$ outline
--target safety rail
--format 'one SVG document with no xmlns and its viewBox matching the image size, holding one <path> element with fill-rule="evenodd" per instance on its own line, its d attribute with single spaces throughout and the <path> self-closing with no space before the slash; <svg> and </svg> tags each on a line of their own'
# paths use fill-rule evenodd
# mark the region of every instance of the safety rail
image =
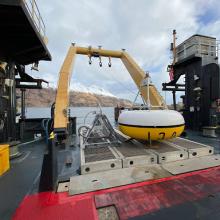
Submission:
<svg viewBox="0 0 220 220">
<path fill-rule="evenodd" d="M 46 32 L 46 30 L 45 25 L 43 21 L 42 17 L 36 2 L 35 0 L 23 0 L 24 3 L 34 23 L 36 28 L 37 28 L 37 30 L 44 39 Z"/>
</svg>

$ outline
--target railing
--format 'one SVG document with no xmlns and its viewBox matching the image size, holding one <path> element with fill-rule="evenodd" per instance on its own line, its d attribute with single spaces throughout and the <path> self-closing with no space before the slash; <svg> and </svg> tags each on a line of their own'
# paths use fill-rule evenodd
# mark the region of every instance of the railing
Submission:
<svg viewBox="0 0 220 220">
<path fill-rule="evenodd" d="M 44 39 L 46 32 L 45 34 L 46 30 L 45 25 L 44 23 L 38 7 L 35 0 L 23 0 L 24 3 L 34 23 L 36 28 L 37 28 L 37 30 Z"/>
</svg>

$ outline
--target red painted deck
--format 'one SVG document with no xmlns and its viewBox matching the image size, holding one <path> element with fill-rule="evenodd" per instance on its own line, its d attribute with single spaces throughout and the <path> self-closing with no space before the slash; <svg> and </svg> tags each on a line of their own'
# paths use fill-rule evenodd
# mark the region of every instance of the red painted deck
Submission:
<svg viewBox="0 0 220 220">
<path fill-rule="evenodd" d="M 70 219 L 83 220 L 87 219 L 92 220 L 98 219 L 97 208 L 113 205 L 115 206 L 120 219 L 127 219 L 132 217 L 141 216 L 178 205 L 193 201 L 196 201 L 206 197 L 220 192 L 220 167 L 217 167 L 208 169 L 166 178 L 128 185 L 74 196 L 68 196 L 68 193 L 60 193 L 48 192 L 27 196 L 23 201 L 17 210 L 13 218 L 15 220 L 24 220 L 29 219 L 34 220 L 45 219 L 43 220 Z"/>
</svg>

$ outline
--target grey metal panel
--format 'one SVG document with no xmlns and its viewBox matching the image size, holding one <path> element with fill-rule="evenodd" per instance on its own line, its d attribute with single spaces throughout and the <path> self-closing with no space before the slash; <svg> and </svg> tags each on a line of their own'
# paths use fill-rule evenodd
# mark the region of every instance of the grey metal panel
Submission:
<svg viewBox="0 0 220 220">
<path fill-rule="evenodd" d="M 147 145 L 147 149 L 150 150 L 158 156 L 158 163 L 160 163 L 160 164 L 169 162 L 174 161 L 188 159 L 188 153 L 183 149 L 181 149 L 171 144 L 164 141 L 154 141 L 156 142 L 152 142 L 151 146 L 150 144 Z"/>
<path fill-rule="evenodd" d="M 220 155 L 218 154 L 219 155 L 214 155 L 201 157 L 189 159 L 188 160 L 172 162 L 168 163 L 162 165 L 163 168 L 172 174 L 175 175 L 179 174 L 193 171 L 198 170 L 200 170 L 212 167 L 219 166 L 220 164 Z"/>
<path fill-rule="evenodd" d="M 122 159 L 123 168 L 128 167 L 132 167 L 136 166 L 153 164 L 157 163 L 157 158 L 156 154 L 152 153 L 151 151 L 147 151 L 145 146 L 143 145 L 139 145 L 138 142 L 130 141 L 122 144 L 119 146 L 113 148 Z"/>
<path fill-rule="evenodd" d="M 137 156 L 127 157 L 123 159 L 122 160 L 122 164 L 123 168 L 133 167 L 144 166 L 144 165 L 147 166 L 152 164 L 156 164 L 157 162 L 157 156 L 154 154 L 150 154 L 152 155 L 143 155 Z"/>
<path fill-rule="evenodd" d="M 188 152 L 189 158 L 199 157 L 203 156 L 212 155 L 214 152 L 214 148 L 210 146 L 202 144 L 201 144 L 197 142 L 192 141 L 181 138 L 174 138 L 176 139 L 171 139 L 166 142 L 168 142 L 179 148 L 183 149 Z"/>
<path fill-rule="evenodd" d="M 81 174 L 87 174 L 104 171 L 109 170 L 118 169 L 122 168 L 122 162 L 118 155 L 112 150 L 110 146 L 104 145 L 105 146 L 91 147 L 85 147 L 84 143 L 83 138 L 84 137 L 80 136 L 80 148 L 81 164 L 80 171 L 81 169 Z"/>
<path fill-rule="evenodd" d="M 112 152 L 108 147 L 98 147 L 96 148 L 85 148 L 84 151 L 85 159 L 85 163 L 92 162 L 100 161 L 105 160 L 114 159 L 116 158 L 114 154 Z"/>
<path fill-rule="evenodd" d="M 104 171 L 111 170 L 121 169 L 122 167 L 122 163 L 121 159 L 111 159 L 107 160 L 104 160 L 100 161 L 92 162 L 81 164 L 81 174 L 85 174 L 96 173 Z"/>
<path fill-rule="evenodd" d="M 147 180 L 161 178 L 166 176 L 170 176 L 170 174 L 159 166 L 160 165 L 151 165 L 153 166 L 145 167 L 133 167 L 115 170 L 106 171 L 84 175 L 71 177 L 70 179 L 69 194 L 72 195 L 88 192 L 103 189 L 110 188 L 118 186 L 130 184 Z"/>
</svg>

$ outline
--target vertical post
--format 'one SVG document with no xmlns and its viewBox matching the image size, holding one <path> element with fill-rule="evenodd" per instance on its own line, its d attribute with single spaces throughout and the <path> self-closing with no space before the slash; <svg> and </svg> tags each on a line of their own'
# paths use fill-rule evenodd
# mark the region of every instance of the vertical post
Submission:
<svg viewBox="0 0 220 220">
<path fill-rule="evenodd" d="M 6 70 L 6 76 L 8 80 L 8 91 L 9 99 L 7 116 L 8 132 L 7 137 L 8 135 L 8 141 L 11 141 L 16 139 L 16 97 L 15 78 L 15 66 L 14 62 L 9 62 L 7 67 Z"/>
<path fill-rule="evenodd" d="M 147 95 L 148 93 L 147 100 L 147 108 L 150 109 L 151 109 L 150 96 L 150 78 L 148 72 L 147 75 L 148 73 L 147 82 Z"/>
<path fill-rule="evenodd" d="M 114 115 L 115 121 L 117 124 L 118 121 L 120 110 L 119 106 L 117 105 L 114 109 Z"/>
<path fill-rule="evenodd" d="M 54 137 L 50 137 L 48 141 L 48 152 L 44 156 L 42 167 L 40 180 L 39 187 L 39 192 L 41 192 L 55 190 L 56 186 L 57 186 L 58 172 L 57 152 L 57 141 L 56 136 Z"/>
<path fill-rule="evenodd" d="M 34 5 L 34 0 L 31 1 L 32 11 L 32 18 L 34 22 L 34 12 L 35 14 L 34 10 L 35 12 Z"/>
<path fill-rule="evenodd" d="M 20 137 L 22 141 L 24 138 L 24 134 L 25 120 L 26 116 L 25 115 L 25 91 L 26 91 L 23 87 L 21 90 L 21 120 L 20 127 L 21 125 L 20 130 Z"/>
<path fill-rule="evenodd" d="M 176 62 L 176 30 L 173 30 L 173 66 Z"/>
<path fill-rule="evenodd" d="M 25 119 L 25 95 L 26 89 L 22 88 L 21 91 L 21 119 Z"/>
<path fill-rule="evenodd" d="M 41 25 L 40 14 L 38 18 L 38 23 L 39 27 L 38 27 L 40 35 L 43 37 L 44 37 L 42 33 L 41 32 Z"/>
<path fill-rule="evenodd" d="M 198 54 L 202 55 L 200 54 L 202 54 L 202 50 L 200 38 L 198 40 L 198 46 L 199 44 L 198 49 Z"/>
<path fill-rule="evenodd" d="M 3 143 L 7 141 L 7 135 L 8 131 L 6 119 L 6 112 L 8 107 L 8 103 L 6 100 L 4 103 L 3 99 L 5 98 L 3 98 L 6 92 L 4 87 L 3 84 L 5 83 L 6 69 L 5 70 L 6 65 L 5 63 L 1 63 L 0 61 L 0 100 L 2 104 L 1 103 L 0 112 L 0 143 L 3 142 Z"/>
<path fill-rule="evenodd" d="M 173 102 L 174 110 L 176 110 L 176 91 L 174 90 L 172 91 L 173 95 Z"/>
</svg>

